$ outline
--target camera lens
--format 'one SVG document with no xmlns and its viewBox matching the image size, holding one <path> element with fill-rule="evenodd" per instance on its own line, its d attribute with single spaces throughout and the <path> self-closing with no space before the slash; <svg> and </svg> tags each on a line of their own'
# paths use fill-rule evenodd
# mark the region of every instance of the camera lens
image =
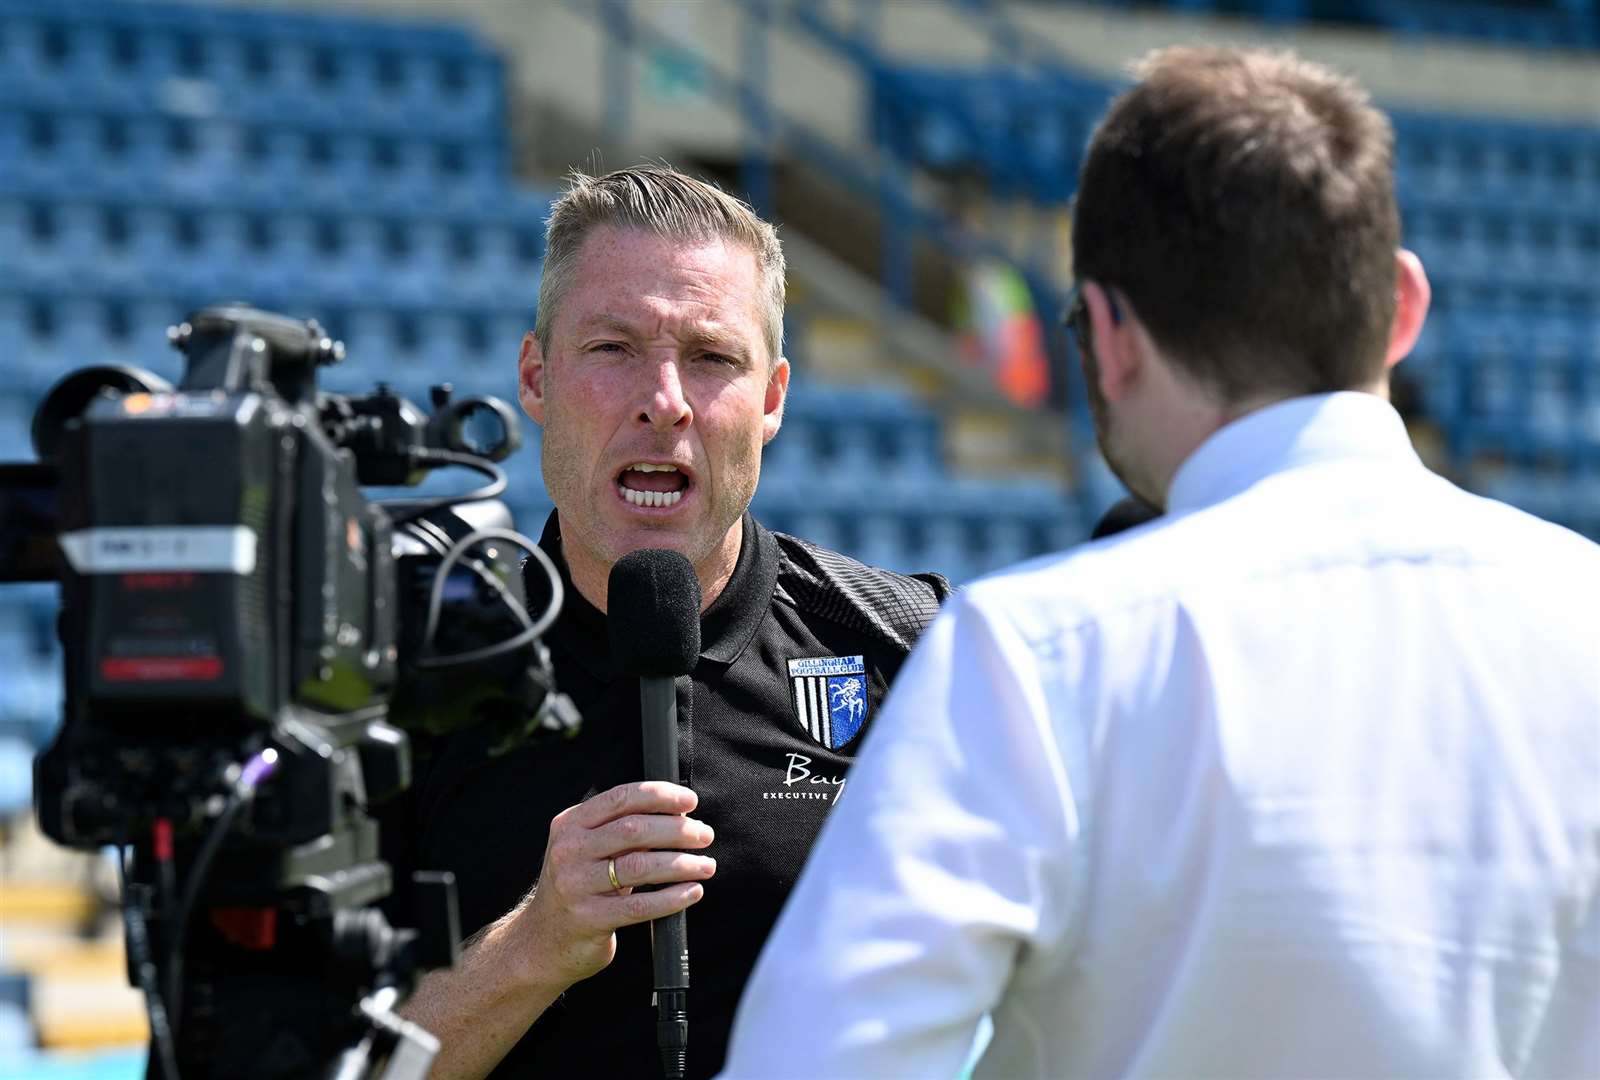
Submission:
<svg viewBox="0 0 1600 1080">
<path fill-rule="evenodd" d="M 57 456 L 66 424 L 80 415 L 104 391 L 109 390 L 120 395 L 135 393 L 170 393 L 174 389 L 170 383 L 146 370 L 127 365 L 107 365 L 79 369 L 63 377 L 47 393 L 36 411 L 31 430 L 34 449 L 42 461 L 51 461 Z"/>
</svg>

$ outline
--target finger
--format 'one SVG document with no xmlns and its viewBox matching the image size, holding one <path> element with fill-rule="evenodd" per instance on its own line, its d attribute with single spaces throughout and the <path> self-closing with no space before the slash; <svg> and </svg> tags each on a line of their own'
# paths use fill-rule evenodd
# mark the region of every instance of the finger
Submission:
<svg viewBox="0 0 1600 1080">
<path fill-rule="evenodd" d="M 661 814 L 643 814 L 624 817 L 582 834 L 580 842 L 597 859 L 636 850 L 677 849 L 697 850 L 709 846 L 716 836 L 709 825 L 690 817 Z"/>
<path fill-rule="evenodd" d="M 664 781 L 643 781 L 619 785 L 593 796 L 564 813 L 578 826 L 592 829 L 622 817 L 637 814 L 685 814 L 693 810 L 699 801 L 692 789 Z"/>
<path fill-rule="evenodd" d="M 704 888 L 698 881 L 671 885 L 659 890 L 644 892 L 634 892 L 625 896 L 617 896 L 606 901 L 612 908 L 612 924 L 619 927 L 654 920 L 683 910 L 699 901 L 704 896 Z"/>
<path fill-rule="evenodd" d="M 621 855 L 598 864 L 598 876 L 602 883 L 597 892 L 617 892 L 610 878 L 609 869 L 614 866 L 618 884 L 622 890 L 628 890 L 636 886 L 701 881 L 712 877 L 716 871 L 716 860 L 710 857 L 678 852 L 639 851 Z"/>
</svg>

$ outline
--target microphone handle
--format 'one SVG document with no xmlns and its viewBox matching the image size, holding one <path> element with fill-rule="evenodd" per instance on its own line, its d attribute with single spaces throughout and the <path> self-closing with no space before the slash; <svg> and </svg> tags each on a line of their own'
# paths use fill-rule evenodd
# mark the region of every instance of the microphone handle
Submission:
<svg viewBox="0 0 1600 1080">
<path fill-rule="evenodd" d="M 674 678 L 662 676 L 642 676 L 640 680 L 640 693 L 645 779 L 679 782 L 679 763 L 677 705 Z"/>
<path fill-rule="evenodd" d="M 674 681 L 671 677 L 647 676 L 640 679 L 645 778 L 679 783 L 679 767 L 677 705 Z M 684 912 L 680 912 L 651 922 L 655 986 L 656 990 L 685 989 L 689 986 L 689 966 Z"/>
<path fill-rule="evenodd" d="M 684 1076 L 687 1054 L 687 994 L 689 970 L 684 911 L 651 922 L 652 951 L 658 1043 L 665 1078 L 676 1080 Z M 678 726 L 675 680 L 669 677 L 645 676 L 639 679 L 645 774 L 646 778 L 679 782 Z"/>
</svg>

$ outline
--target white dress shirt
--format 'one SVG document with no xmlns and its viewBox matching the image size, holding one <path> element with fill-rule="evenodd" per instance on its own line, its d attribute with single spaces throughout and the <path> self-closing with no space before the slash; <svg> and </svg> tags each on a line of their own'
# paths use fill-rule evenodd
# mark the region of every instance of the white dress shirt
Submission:
<svg viewBox="0 0 1600 1080">
<path fill-rule="evenodd" d="M 1178 470 L 1164 520 L 982 580 L 949 603 L 901 673 L 749 984 L 734 1028 L 727 1077 L 947 1077 L 959 1072 L 984 1013 L 993 1013 L 994 1038 L 975 1070 L 979 1077 L 1600 1077 L 1600 546 L 1499 503 L 1466 494 L 1421 466 L 1391 405 L 1372 394 L 1344 393 L 1283 401 L 1217 431 Z"/>
</svg>

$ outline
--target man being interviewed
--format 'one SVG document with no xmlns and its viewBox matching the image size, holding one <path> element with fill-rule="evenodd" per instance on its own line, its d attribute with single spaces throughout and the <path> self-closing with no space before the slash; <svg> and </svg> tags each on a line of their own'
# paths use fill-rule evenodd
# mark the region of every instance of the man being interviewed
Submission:
<svg viewBox="0 0 1600 1080">
<path fill-rule="evenodd" d="M 899 576 L 763 528 L 749 513 L 765 444 L 779 432 L 791 371 L 781 352 L 786 269 L 775 230 L 736 199 L 668 167 L 640 167 L 595 178 L 578 175 L 552 209 L 536 328 L 521 342 L 520 400 L 543 431 L 543 474 L 555 508 L 540 543 L 563 572 L 567 603 L 547 638 L 560 688 L 578 704 L 584 724 L 576 738 L 493 756 L 473 731 L 432 746 L 406 801 L 395 868 L 454 871 L 468 945 L 457 967 L 429 975 L 402 1011 L 442 1038 L 433 1076 L 659 1076 L 648 920 L 690 907 L 689 1077 L 707 1077 L 720 1067 L 738 995 L 892 677 L 950 588 L 940 575 Z M 644 781 L 638 680 L 619 676 L 605 625 L 610 569 L 624 554 L 647 547 L 677 550 L 693 566 L 701 591 L 701 649 L 692 673 L 676 681 L 682 785 Z M 532 607 L 548 592 L 536 569 L 527 576 Z"/>
<path fill-rule="evenodd" d="M 1075 321 L 1104 454 L 1132 491 L 1165 516 L 1110 538 L 977 582 L 947 606 L 909 660 L 747 988 L 730 1049 L 727 1076 L 955 1076 L 986 1012 L 994 1026 L 979 1077 L 1600 1077 L 1600 548 L 1575 534 L 1456 488 L 1423 467 L 1387 397 L 1388 373 L 1416 341 L 1430 297 L 1420 261 L 1399 249 L 1390 124 L 1351 81 L 1284 53 L 1179 47 L 1149 56 L 1090 139 L 1074 213 Z"/>
</svg>

